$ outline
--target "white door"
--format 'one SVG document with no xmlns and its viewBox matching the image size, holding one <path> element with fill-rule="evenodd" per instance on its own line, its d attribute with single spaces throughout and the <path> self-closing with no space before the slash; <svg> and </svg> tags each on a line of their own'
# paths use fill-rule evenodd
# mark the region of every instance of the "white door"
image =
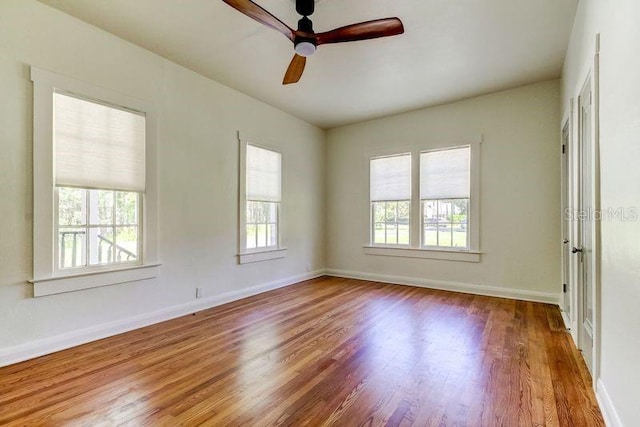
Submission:
<svg viewBox="0 0 640 427">
<path fill-rule="evenodd" d="M 572 291 L 570 271 L 572 262 L 571 255 L 570 231 L 571 225 L 570 206 L 571 208 L 569 186 L 571 177 L 569 165 L 570 153 L 569 145 L 570 141 L 570 120 L 568 119 L 562 130 L 562 147 L 561 151 L 562 155 L 561 171 L 562 221 L 562 275 L 563 309 L 566 325 L 569 329 L 573 323 L 574 316 L 572 308 Z"/>
<path fill-rule="evenodd" d="M 594 313 L 594 270 L 594 217 L 596 213 L 594 209 L 593 138 L 593 129 L 591 80 L 588 79 L 580 95 L 578 102 L 579 137 L 578 142 L 578 177 L 577 188 L 578 192 L 577 237 L 577 241 L 572 250 L 577 259 L 577 277 L 579 314 L 578 318 L 579 334 L 579 345 L 586 363 L 590 371 L 593 372 Z"/>
</svg>

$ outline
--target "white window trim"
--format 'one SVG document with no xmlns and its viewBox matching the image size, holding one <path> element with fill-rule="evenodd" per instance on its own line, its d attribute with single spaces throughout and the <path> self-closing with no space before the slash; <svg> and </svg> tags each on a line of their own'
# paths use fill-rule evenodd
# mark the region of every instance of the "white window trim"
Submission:
<svg viewBox="0 0 640 427">
<path fill-rule="evenodd" d="M 275 248 L 272 249 L 242 253 L 238 254 L 239 264 L 245 264 L 249 263 L 265 261 L 269 260 L 285 258 L 287 252 L 287 248 Z M 257 248 L 260 249 L 265 249 L 263 248 Z"/>
<path fill-rule="evenodd" d="M 284 157 L 281 151 L 275 149 L 273 144 L 268 145 L 264 145 L 260 143 L 265 138 L 257 138 L 243 132 L 238 132 L 239 150 L 239 201 L 238 222 L 239 226 L 238 239 L 238 264 L 244 264 L 284 258 L 287 253 L 287 248 L 283 246 L 283 239 L 282 226 L 283 222 L 282 207 L 282 199 L 279 204 L 277 218 L 277 230 L 278 234 L 276 246 L 246 249 L 246 211 L 247 207 L 246 188 L 246 158 L 247 144 L 279 153 L 282 159 L 281 165 L 284 164 Z M 284 167 L 281 166 L 281 182 L 283 184 Z M 285 194 L 282 190 L 280 194 Z"/>
<path fill-rule="evenodd" d="M 159 264 L 147 264 L 129 267 L 113 269 L 108 271 L 95 271 L 35 281 L 30 281 L 33 285 L 33 296 L 38 297 L 99 287 L 149 279 L 158 276 Z"/>
<path fill-rule="evenodd" d="M 388 151 L 372 153 L 366 157 L 368 171 L 370 159 L 388 156 L 400 153 L 411 153 L 412 165 L 411 169 L 412 179 L 410 223 L 410 247 L 403 246 L 375 245 L 371 239 L 369 243 L 363 246 L 364 253 L 368 255 L 405 257 L 470 262 L 480 262 L 482 253 L 480 249 L 480 148 L 482 141 L 482 136 L 476 140 L 463 143 L 431 144 L 427 147 L 396 148 L 392 153 Z M 470 231 L 469 236 L 469 247 L 463 249 L 428 247 L 420 247 L 422 243 L 421 239 L 422 221 L 420 191 L 420 153 L 434 151 L 470 146 L 470 209 L 468 222 Z M 368 226 L 371 231 L 371 212 Z"/>
<path fill-rule="evenodd" d="M 33 181 L 34 189 L 33 210 L 33 277 L 29 282 L 33 284 L 34 297 L 146 279 L 158 276 L 157 227 L 157 117 L 154 106 L 146 102 L 115 91 L 31 66 L 31 79 L 34 83 L 33 112 Z M 146 113 L 146 143 L 145 147 L 146 181 L 145 193 L 141 195 L 142 227 L 142 241 L 141 262 L 136 265 L 115 264 L 112 268 L 102 266 L 73 271 L 63 271 L 55 268 L 55 250 L 56 246 L 54 200 L 55 196 L 53 134 L 53 91 L 63 91 L 128 109 Z"/>
</svg>

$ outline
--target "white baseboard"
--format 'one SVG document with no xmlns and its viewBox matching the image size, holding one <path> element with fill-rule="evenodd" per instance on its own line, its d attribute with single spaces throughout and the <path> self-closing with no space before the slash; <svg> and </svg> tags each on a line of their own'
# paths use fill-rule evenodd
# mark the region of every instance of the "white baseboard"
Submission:
<svg viewBox="0 0 640 427">
<path fill-rule="evenodd" d="M 116 321 L 66 333 L 3 349 L 0 349 L 0 367 L 9 365 L 73 347 L 168 320 L 227 303 L 271 290 L 295 284 L 305 280 L 316 278 L 324 275 L 324 270 L 318 270 L 239 290 L 208 298 L 198 299 L 193 301 Z"/>
<path fill-rule="evenodd" d="M 406 285 L 435 289 L 467 293 L 521 300 L 547 303 L 558 305 L 560 296 L 559 294 L 525 290 L 517 290 L 494 286 L 456 282 L 401 276 L 332 269 L 326 269 L 325 275 L 395 284 Z"/>
<path fill-rule="evenodd" d="M 605 423 L 609 427 L 623 427 L 623 424 L 607 391 L 601 379 L 598 379 L 596 389 L 596 397 L 602 413 Z"/>
<path fill-rule="evenodd" d="M 578 347 L 577 328 L 577 324 L 569 318 L 566 311 L 562 307 L 562 300 L 559 305 L 560 306 L 561 314 L 565 327 L 570 335 L 576 347 Z M 562 299 L 562 294 L 561 297 Z"/>
<path fill-rule="evenodd" d="M 565 329 L 570 330 L 571 328 L 571 323 L 566 313 L 562 307 L 562 305 L 560 310 L 564 325 L 565 325 Z"/>
</svg>

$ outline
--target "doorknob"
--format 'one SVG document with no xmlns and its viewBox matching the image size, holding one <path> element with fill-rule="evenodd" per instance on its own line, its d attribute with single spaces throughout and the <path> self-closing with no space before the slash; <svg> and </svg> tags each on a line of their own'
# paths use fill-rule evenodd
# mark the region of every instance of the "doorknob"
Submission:
<svg viewBox="0 0 640 427">
<path fill-rule="evenodd" d="M 583 248 L 581 248 L 573 247 L 572 249 L 572 253 L 581 253 L 583 252 Z"/>
</svg>

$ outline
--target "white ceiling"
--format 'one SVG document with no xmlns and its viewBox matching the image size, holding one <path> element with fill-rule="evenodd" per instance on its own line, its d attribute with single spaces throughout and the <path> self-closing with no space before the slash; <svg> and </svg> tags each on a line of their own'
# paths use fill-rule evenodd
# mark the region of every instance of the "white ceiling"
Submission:
<svg viewBox="0 0 640 427">
<path fill-rule="evenodd" d="M 70 14 L 213 79 L 321 127 L 326 128 L 448 102 L 535 82 L 559 77 L 578 0 L 318 0 L 312 19 L 317 32 L 367 20 L 397 16 L 404 22 L 405 34 L 389 38 L 322 46 L 309 61 L 299 84 L 284 86 L 280 83 L 293 54 L 293 44 L 281 34 L 261 25 L 241 14 L 220 0 L 39 0 L 44 3 Z M 299 18 L 295 11 L 295 0 L 255 0 L 259 4 L 294 29 Z"/>
</svg>

